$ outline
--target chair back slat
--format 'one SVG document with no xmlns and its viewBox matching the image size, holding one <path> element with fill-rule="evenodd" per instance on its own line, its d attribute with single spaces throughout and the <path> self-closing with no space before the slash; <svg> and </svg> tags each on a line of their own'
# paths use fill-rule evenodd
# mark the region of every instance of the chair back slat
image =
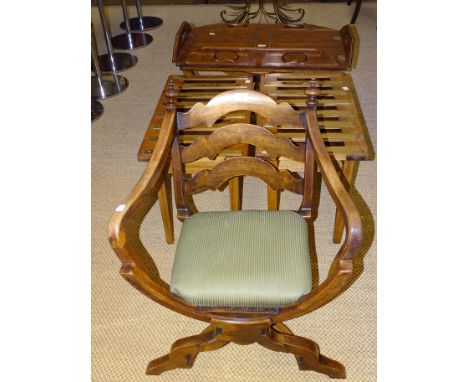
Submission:
<svg viewBox="0 0 468 382">
<path fill-rule="evenodd" d="M 234 111 L 244 110 L 248 110 L 261 115 L 265 117 L 271 124 L 279 125 L 291 124 L 301 126 L 300 113 L 296 111 L 287 103 L 276 104 L 276 102 L 269 97 L 259 92 L 251 90 L 241 89 L 239 90 L 232 90 L 224 92 L 211 99 L 207 104 L 197 103 L 186 113 L 179 113 L 177 122 L 179 130 L 183 130 L 194 126 L 203 124 L 210 127 L 222 116 Z"/>
<path fill-rule="evenodd" d="M 183 164 L 193 162 L 204 157 L 214 160 L 223 150 L 230 146 L 238 144 L 248 144 L 256 147 L 257 156 L 261 157 L 266 160 L 275 160 L 280 156 L 289 158 L 299 162 L 304 162 L 305 153 L 304 148 L 296 145 L 286 138 L 277 138 L 273 133 L 262 127 L 250 124 L 240 123 L 223 126 L 217 129 L 210 135 L 206 137 L 198 137 L 189 147 L 181 147 L 181 160 Z"/>
<path fill-rule="evenodd" d="M 302 178 L 296 177 L 287 170 L 278 170 L 270 163 L 262 159 L 251 157 L 242 157 L 238 158 L 230 158 L 218 164 L 211 169 L 205 169 L 195 174 L 191 179 L 187 179 L 184 183 L 184 192 L 190 195 L 210 189 L 215 190 L 219 188 L 229 180 L 236 177 L 243 176 L 254 176 L 261 179 L 266 183 L 274 190 L 281 190 L 285 189 L 298 194 L 303 194 L 304 188 L 304 182 Z"/>
</svg>

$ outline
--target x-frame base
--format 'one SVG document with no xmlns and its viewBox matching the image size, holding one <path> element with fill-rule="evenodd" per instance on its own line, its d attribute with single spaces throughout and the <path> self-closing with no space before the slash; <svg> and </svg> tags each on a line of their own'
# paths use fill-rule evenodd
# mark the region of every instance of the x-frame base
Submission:
<svg viewBox="0 0 468 382">
<path fill-rule="evenodd" d="M 321 354 L 317 343 L 309 339 L 294 335 L 284 323 L 273 324 L 263 323 L 250 325 L 219 322 L 210 325 L 200 334 L 180 339 L 173 343 L 170 353 L 151 361 L 148 366 L 146 373 L 150 375 L 159 375 L 164 372 L 179 368 L 192 368 L 197 357 L 200 352 L 213 351 L 221 348 L 232 342 L 242 345 L 256 343 L 271 350 L 279 352 L 290 353 L 294 355 L 300 370 L 312 370 L 327 375 L 331 378 L 346 378 L 345 367 L 340 363 Z"/>
</svg>

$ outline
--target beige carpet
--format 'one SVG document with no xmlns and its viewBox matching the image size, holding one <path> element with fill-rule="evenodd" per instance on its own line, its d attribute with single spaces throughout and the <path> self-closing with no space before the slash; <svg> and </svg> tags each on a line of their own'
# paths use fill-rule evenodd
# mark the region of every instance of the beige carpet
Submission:
<svg viewBox="0 0 468 382">
<path fill-rule="evenodd" d="M 118 382 L 156 381 L 329 381 L 328 377 L 312 372 L 299 371 L 293 356 L 270 351 L 257 345 L 241 346 L 231 344 L 215 352 L 200 354 L 193 369 L 172 371 L 157 377 L 147 377 L 144 370 L 149 361 L 168 352 L 173 340 L 200 332 L 207 325 L 173 312 L 155 303 L 131 287 L 118 273 L 120 264 L 107 242 L 106 233 L 108 219 L 114 209 L 128 193 L 146 165 L 137 161 L 136 154 L 166 77 L 179 71 L 171 62 L 173 40 L 180 23 L 185 20 L 201 25 L 219 22 L 219 11 L 224 7 L 216 5 L 144 7 L 145 15 L 158 15 L 164 19 L 163 27 L 149 32 L 155 41 L 148 47 L 135 51 L 139 59 L 137 66 L 123 73 L 130 82 L 129 88 L 119 96 L 103 101 L 104 115 L 92 126 L 92 381 Z M 376 381 L 376 240 L 374 236 L 376 215 L 376 161 L 361 163 L 352 196 L 362 214 L 365 228 L 363 249 L 358 263 L 364 269 L 356 282 L 340 297 L 312 314 L 287 322 L 294 332 L 318 341 L 323 353 L 345 364 L 349 381 Z M 374 149 L 376 141 L 376 5 L 365 3 L 362 8 L 357 24 L 361 40 L 358 67 L 352 73 Z M 142 226 L 143 241 L 153 256 L 161 272 L 167 279 L 172 265 L 175 247 L 165 244 L 158 204 Z M 322 279 L 339 246 L 332 244 L 331 238 L 334 209 L 328 193 L 322 188 L 319 219 L 315 222 L 316 246 Z M 338 28 L 350 21 L 353 8 L 342 4 L 315 3 L 303 6 L 306 10 L 305 22 Z M 265 186 L 259 182 L 247 180 L 244 192 L 244 209 L 266 208 Z M 212 192 L 197 198 L 200 208 L 227 209 L 229 205 L 227 192 Z M 113 34 L 119 33 L 118 24 L 121 19 L 120 7 L 108 7 Z M 283 194 L 281 209 L 296 209 L 300 200 L 290 194 Z M 101 30 L 97 11 L 93 8 L 92 13 L 101 53 L 103 49 Z M 176 241 L 181 224 L 176 221 Z"/>
</svg>

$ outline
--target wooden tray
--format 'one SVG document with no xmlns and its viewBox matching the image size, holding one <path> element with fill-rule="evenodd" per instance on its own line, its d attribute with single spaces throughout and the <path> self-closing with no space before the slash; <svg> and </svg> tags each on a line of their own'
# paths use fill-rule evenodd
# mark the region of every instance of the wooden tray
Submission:
<svg viewBox="0 0 468 382">
<path fill-rule="evenodd" d="M 354 26 L 346 25 L 340 31 L 319 26 L 307 24 L 215 24 L 198 27 L 192 27 L 185 21 L 181 26 L 176 36 L 173 53 L 173 62 L 183 70 L 211 70 L 263 72 L 320 69 L 349 70 L 356 65 L 358 42 L 358 35 Z"/>
</svg>

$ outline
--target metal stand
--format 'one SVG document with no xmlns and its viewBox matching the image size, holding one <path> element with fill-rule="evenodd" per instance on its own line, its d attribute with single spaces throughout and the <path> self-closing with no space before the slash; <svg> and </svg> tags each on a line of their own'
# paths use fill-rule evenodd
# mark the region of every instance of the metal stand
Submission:
<svg viewBox="0 0 468 382">
<path fill-rule="evenodd" d="M 104 110 L 102 105 L 99 101 L 92 99 L 91 100 L 91 122 L 95 121 L 97 119 L 102 115 Z"/>
<path fill-rule="evenodd" d="M 161 18 L 152 16 L 143 16 L 141 8 L 141 0 L 136 0 L 136 4 L 137 12 L 138 17 L 130 18 L 129 21 L 131 31 L 145 31 L 157 28 L 163 24 L 163 20 Z M 124 20 L 120 25 L 121 28 L 127 30 Z"/>
<path fill-rule="evenodd" d="M 97 0 L 98 8 L 103 29 L 105 40 L 106 46 L 108 53 L 98 57 L 98 61 L 102 72 L 119 72 L 130 68 L 134 66 L 138 61 L 137 57 L 129 53 L 114 53 L 111 41 L 110 35 L 109 28 L 106 21 L 104 11 L 102 0 Z"/>
<path fill-rule="evenodd" d="M 113 47 L 117 49 L 127 50 L 131 50 L 139 48 L 144 47 L 151 43 L 153 40 L 152 36 L 144 33 L 132 33 L 131 28 L 129 23 L 129 19 L 125 0 L 122 0 L 122 8 L 126 33 L 115 36 L 111 39 Z"/>
<path fill-rule="evenodd" d="M 276 23 L 281 23 L 285 24 L 294 23 L 301 21 L 305 14 L 305 10 L 301 8 L 294 9 L 290 3 L 290 0 L 273 0 L 273 12 L 269 12 L 265 9 L 264 0 L 259 0 L 258 10 L 254 12 L 250 11 L 252 0 L 246 0 L 245 5 L 237 6 L 227 6 L 233 10 L 232 14 L 226 16 L 230 17 L 230 19 L 225 17 L 228 11 L 223 9 L 220 14 L 223 21 L 227 23 L 235 23 L 248 24 L 252 20 L 259 17 L 259 23 L 263 17 L 268 24 L 268 19 L 272 19 Z M 297 13 L 297 18 L 286 14 L 289 13 Z"/>
<path fill-rule="evenodd" d="M 121 93 L 128 87 L 128 82 L 126 78 L 120 75 L 113 74 L 111 75 L 95 76 L 91 78 L 91 97 L 98 99 L 105 99 Z"/>
<path fill-rule="evenodd" d="M 361 7 L 362 0 L 356 0 L 356 3 L 354 12 L 352 18 L 350 22 L 350 24 L 355 24 L 356 21 L 360 11 Z M 352 2 L 352 0 L 348 0 L 347 3 L 348 6 L 350 6 Z"/>
<path fill-rule="evenodd" d="M 126 78 L 122 76 L 118 75 L 114 73 L 111 75 L 102 75 L 98 59 L 96 50 L 94 44 L 94 39 L 92 38 L 91 50 L 92 56 L 92 61 L 96 75 L 91 78 L 91 97 L 97 99 L 105 99 L 121 93 L 128 87 L 128 82 Z"/>
</svg>

